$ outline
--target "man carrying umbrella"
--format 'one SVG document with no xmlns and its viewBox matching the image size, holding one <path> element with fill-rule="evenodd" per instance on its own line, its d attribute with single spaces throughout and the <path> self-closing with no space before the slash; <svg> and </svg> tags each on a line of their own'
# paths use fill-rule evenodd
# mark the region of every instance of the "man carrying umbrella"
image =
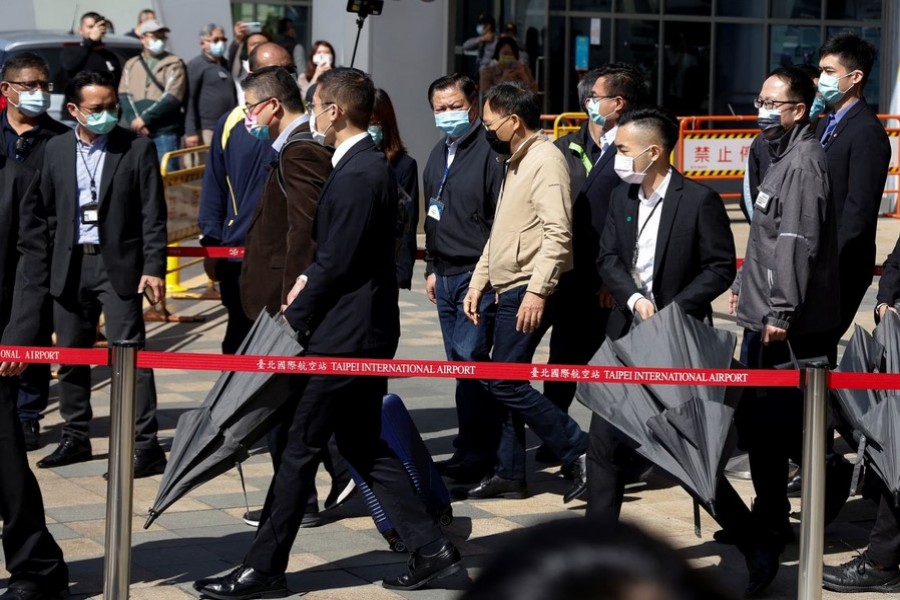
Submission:
<svg viewBox="0 0 900 600">
<path fill-rule="evenodd" d="M 839 592 L 900 592 L 900 570 L 897 566 L 900 561 L 900 513 L 886 485 L 881 484 L 882 493 L 874 526 L 871 531 L 867 550 L 846 563 L 835 566 L 825 566 L 823 574 L 823 584 L 826 589 Z M 897 312 L 896 306 L 900 299 L 900 239 L 884 264 L 884 270 L 879 282 L 875 313 L 876 323 L 880 322 L 888 311 Z"/>
<path fill-rule="evenodd" d="M 722 201 L 714 191 L 683 177 L 667 160 L 678 139 L 678 122 L 665 111 L 654 107 L 627 112 L 619 118 L 616 140 L 616 173 L 630 186 L 622 186 L 613 191 L 607 222 L 600 241 L 599 273 L 617 303 L 608 320 L 607 336 L 614 341 L 626 334 L 635 318 L 652 319 L 659 309 L 676 302 L 687 314 L 701 320 L 711 320 L 711 302 L 728 288 L 735 276 L 735 248 L 729 220 Z M 565 497 L 570 500 L 588 491 L 587 516 L 612 515 L 618 518 L 624 492 L 625 476 L 624 465 L 634 455 L 620 441 L 611 425 L 595 414 L 592 418 L 587 459 L 589 476 L 585 485 L 573 487 Z"/>
<path fill-rule="evenodd" d="M 376 92 L 372 80 L 360 70 L 336 67 L 320 77 L 310 108 L 310 129 L 317 140 L 335 146 L 334 169 L 322 189 L 313 226 L 313 236 L 317 244 L 315 261 L 298 279 L 289 296 L 285 315 L 311 356 L 393 358 L 399 337 L 394 235 L 397 184 L 392 170 L 367 133 Z M 415 589 L 459 569 L 460 555 L 427 511 L 399 459 L 380 438 L 382 398 L 387 389 L 385 378 L 349 376 L 310 376 L 296 379 L 298 387 L 281 464 L 270 486 L 264 509 L 265 518 L 243 564 L 224 577 L 198 581 L 193 586 L 204 595 L 219 599 L 287 596 L 284 573 L 318 463 L 307 447 L 323 449 L 334 432 L 339 449 L 375 492 L 403 540 L 413 551 L 407 571 L 382 583 L 390 589 Z"/>
<path fill-rule="evenodd" d="M 751 368 L 770 368 L 793 361 L 825 356 L 833 363 L 836 357 L 836 345 L 831 331 L 840 321 L 837 230 L 826 157 L 808 120 L 808 108 L 813 103 L 816 91 L 808 75 L 792 66 L 775 70 L 766 80 L 755 103 L 759 110 L 759 126 L 768 143 L 773 162 L 758 189 L 743 269 L 731 292 L 730 308 L 745 331 L 741 360 Z M 738 541 L 751 567 L 750 593 L 760 593 L 774 578 L 790 526 L 787 481 L 788 458 L 800 459 L 803 405 L 800 390 L 757 388 L 755 397 L 744 403 L 738 418 L 743 444 L 748 450 L 756 496 L 752 517 L 757 539 Z"/>
</svg>

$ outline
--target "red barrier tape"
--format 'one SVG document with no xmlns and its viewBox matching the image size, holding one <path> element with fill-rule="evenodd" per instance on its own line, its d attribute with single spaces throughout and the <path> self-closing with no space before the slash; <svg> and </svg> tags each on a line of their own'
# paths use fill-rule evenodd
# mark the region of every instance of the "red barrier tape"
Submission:
<svg viewBox="0 0 900 600">
<path fill-rule="evenodd" d="M 109 365 L 109 350 L 99 349 L 61 348 L 34 347 L 0 346 L 0 357 L 1 361 L 48 364 L 87 365 Z"/>
<path fill-rule="evenodd" d="M 855 389 L 878 390 L 900 390 L 900 374 L 888 373 L 853 373 L 829 372 L 827 375 L 827 387 L 834 389 Z"/>
<path fill-rule="evenodd" d="M 167 255 L 171 257 L 198 257 L 221 258 L 244 258 L 244 247 L 199 247 L 167 246 Z M 881 276 L 883 269 L 882 265 L 876 265 L 873 270 L 874 276 Z M 424 250 L 420 248 L 417 251 L 416 260 L 424 260 Z M 736 260 L 736 268 L 740 269 L 744 261 L 743 257 Z"/>
</svg>

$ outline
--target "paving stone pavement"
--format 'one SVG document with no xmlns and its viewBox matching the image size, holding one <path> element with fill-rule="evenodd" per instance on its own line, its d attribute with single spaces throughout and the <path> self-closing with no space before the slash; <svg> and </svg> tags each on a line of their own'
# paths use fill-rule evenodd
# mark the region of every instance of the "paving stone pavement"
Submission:
<svg viewBox="0 0 900 600">
<path fill-rule="evenodd" d="M 340 508 L 340 518 L 319 528 L 300 530 L 289 562 L 289 588 L 311 600 L 413 598 L 420 600 L 455 599 L 510 531 L 552 519 L 582 517 L 584 503 L 563 506 L 561 496 L 569 485 L 550 468 L 542 469 L 530 459 L 530 498 L 523 500 L 472 501 L 453 504 L 455 519 L 446 531 L 464 554 L 465 573 L 440 582 L 440 587 L 402 594 L 381 589 L 380 578 L 404 568 L 405 556 L 390 552 L 360 503 L 355 500 Z M 254 532 L 240 520 L 246 504 L 238 474 L 233 470 L 190 493 L 161 516 L 148 530 L 141 529 L 148 509 L 155 497 L 160 476 L 135 481 L 134 487 L 132 598 L 139 600 L 172 600 L 197 597 L 190 584 L 196 579 L 224 573 L 243 558 Z M 70 567 L 74 598 L 100 598 L 102 587 L 106 484 L 103 478 L 108 453 L 109 399 L 108 368 L 94 370 L 94 403 L 93 441 L 94 461 L 52 470 L 35 470 L 43 492 L 49 526 L 64 551 Z M 701 538 L 695 537 L 690 498 L 678 487 L 656 476 L 648 486 L 628 491 L 622 517 L 664 538 L 694 564 L 737 594 L 742 590 L 747 576 L 742 558 L 734 548 L 713 542 L 714 522 L 703 514 Z M 404 398 L 431 452 L 440 459 L 450 454 L 455 422 L 451 380 L 393 379 L 389 388 Z M 224 311 L 218 303 L 175 300 L 170 307 L 180 314 L 204 315 L 204 322 L 185 324 L 148 323 L 150 349 L 217 353 L 224 330 Z M 169 448 L 178 415 L 201 402 L 218 374 L 209 372 L 157 370 L 161 442 Z M 403 335 L 398 357 L 441 360 L 443 349 L 435 311 L 421 289 L 400 292 Z M 826 532 L 826 564 L 844 562 L 865 545 L 875 508 L 857 497 Z M 261 450 L 247 461 L 244 468 L 249 504 L 256 508 L 263 501 L 272 471 L 269 455 Z M 768 597 L 780 599 L 796 598 L 798 547 L 788 546 L 781 571 Z M 54 389 L 43 425 L 43 447 L 29 455 L 32 465 L 55 448 L 60 428 Z M 900 222 L 886 219 L 879 226 L 879 256 L 884 259 L 900 232 Z M 715 303 L 717 325 L 734 329 L 723 296 Z M 739 256 L 743 255 L 748 226 L 737 222 L 737 209 L 732 211 Z M 186 286 L 201 289 L 205 283 L 197 268 L 186 271 Z M 859 317 L 862 325 L 870 328 L 874 285 Z M 576 402 L 571 413 L 586 429 L 590 413 Z M 749 481 L 735 481 L 739 493 L 749 502 L 753 492 Z M 328 478 L 322 470 L 317 481 L 321 498 L 328 492 Z M 0 562 L 0 591 L 6 584 L 6 572 Z M 546 361 L 546 342 L 539 350 L 536 361 Z M 875 594 L 854 596 L 862 600 L 876 598 Z M 796 511 L 800 508 L 799 498 L 791 500 Z M 532 452 L 538 441 L 529 437 Z M 825 599 L 839 597 L 826 591 Z"/>
</svg>

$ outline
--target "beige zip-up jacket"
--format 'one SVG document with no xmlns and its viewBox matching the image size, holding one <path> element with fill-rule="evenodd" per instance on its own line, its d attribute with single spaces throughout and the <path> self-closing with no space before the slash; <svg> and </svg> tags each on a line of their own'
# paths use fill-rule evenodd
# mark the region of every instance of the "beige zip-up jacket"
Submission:
<svg viewBox="0 0 900 600">
<path fill-rule="evenodd" d="M 527 285 L 527 290 L 545 297 L 553 294 L 561 274 L 572 268 L 572 243 L 571 200 L 569 175 L 564 156 L 542 132 L 520 144 L 506 163 L 506 173 L 498 202 L 490 236 L 471 279 L 470 287 L 483 291 L 492 288 L 500 294 L 521 285 Z"/>
</svg>

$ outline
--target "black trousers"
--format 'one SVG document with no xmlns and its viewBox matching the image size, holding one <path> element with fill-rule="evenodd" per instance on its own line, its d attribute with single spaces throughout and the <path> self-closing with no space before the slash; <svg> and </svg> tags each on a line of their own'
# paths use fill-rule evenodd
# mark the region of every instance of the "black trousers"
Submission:
<svg viewBox="0 0 900 600">
<path fill-rule="evenodd" d="M 599 307 L 599 300 L 596 294 L 576 289 L 574 285 L 561 286 L 554 298 L 555 305 L 549 347 L 549 364 L 586 365 L 598 350 L 605 339 L 605 333 L 610 310 Z M 577 386 L 577 382 L 546 381 L 543 388 L 544 395 L 562 410 L 567 412 L 574 398 Z"/>
<path fill-rule="evenodd" d="M 223 306 L 225 307 L 228 315 L 225 334 L 222 343 L 222 353 L 227 354 L 235 354 L 237 350 L 252 326 L 253 321 L 248 318 L 242 307 L 240 297 L 240 282 L 241 262 L 220 259 L 216 265 L 216 272 L 219 282 L 219 288 Z"/>
<path fill-rule="evenodd" d="M 0 518 L 3 522 L 2 545 L 7 569 L 10 573 L 9 587 L 56 592 L 68 589 L 68 570 L 61 550 L 46 527 L 41 493 L 36 480 L 28 465 L 22 432 L 16 408 L 17 388 L 16 381 L 6 377 L 0 377 Z"/>
<path fill-rule="evenodd" d="M 82 255 L 81 250 L 74 250 L 70 267 L 79 276 L 72 276 L 68 287 L 60 297 L 54 299 L 54 318 L 58 347 L 90 348 L 96 340 L 96 330 L 101 311 L 105 316 L 106 335 L 110 342 L 124 340 L 145 342 L 145 331 L 142 310 L 142 295 L 137 293 L 121 296 L 112 287 L 101 255 Z M 91 387 L 90 366 L 62 365 L 59 370 L 58 381 L 60 414 L 64 421 L 62 435 L 88 442 L 90 434 L 90 422 L 93 415 L 90 403 Z M 136 392 L 136 450 L 156 447 L 158 426 L 156 416 L 157 399 L 153 372 L 149 369 L 137 369 Z"/>
<path fill-rule="evenodd" d="M 892 495 L 888 490 L 886 486 L 882 485 L 882 497 L 879 504 L 875 522 L 870 535 L 867 555 L 878 565 L 884 567 L 896 567 L 900 562 L 900 509 L 894 507 L 894 503 Z"/>
<path fill-rule="evenodd" d="M 442 538 L 442 533 L 434 517 L 430 515 L 398 458 L 380 438 L 382 399 L 387 390 L 386 378 L 346 376 L 311 376 L 296 378 L 298 387 L 286 445 L 281 454 L 279 466 L 270 485 L 256 537 L 244 560 L 244 564 L 272 576 L 286 571 L 291 548 L 296 537 L 318 464 L 317 456 L 325 447 L 333 433 L 340 452 L 356 469 L 377 496 L 398 533 L 411 550 L 415 550 Z M 393 352 L 370 353 L 366 355 L 387 358 L 393 356 Z"/>
</svg>

